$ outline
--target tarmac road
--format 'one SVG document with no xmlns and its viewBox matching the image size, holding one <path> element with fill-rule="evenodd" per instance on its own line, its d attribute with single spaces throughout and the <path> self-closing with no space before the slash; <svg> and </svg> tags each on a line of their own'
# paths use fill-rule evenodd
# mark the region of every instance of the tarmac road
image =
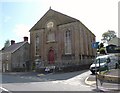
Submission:
<svg viewBox="0 0 120 93">
<path fill-rule="evenodd" d="M 104 83 L 102 87 L 98 81 L 98 85 L 99 90 L 96 90 L 96 86 L 95 75 L 91 75 L 91 72 L 86 70 L 82 71 L 72 72 L 66 73 L 51 73 L 47 74 L 31 73 L 6 73 L 2 75 L 3 79 L 2 87 L 0 89 L 5 91 L 9 91 L 13 93 L 17 91 L 18 92 L 22 91 L 22 93 L 24 92 L 28 92 L 31 93 L 31 90 L 33 93 L 43 91 L 62 91 L 62 92 L 63 93 L 63 91 L 77 91 L 92 93 L 96 93 L 96 91 L 98 92 L 109 91 L 107 87 L 108 87 L 112 86 L 110 87 L 114 86 L 112 85 Z M 117 87 L 118 86 L 114 85 L 115 86 Z M 2 88 L 4 89 L 1 89 Z"/>
<path fill-rule="evenodd" d="M 46 74 L 30 73 L 22 74 L 21 72 L 20 74 L 16 73 L 9 73 L 3 74 L 3 82 L 2 86 L 3 90 L 5 89 L 9 91 L 38 91 L 88 91 L 92 93 L 93 93 L 94 88 L 89 86 L 85 85 L 84 81 L 87 76 L 91 72 L 83 70 L 85 71 L 81 71 L 66 73 L 58 73 L 52 74 L 54 73 Z"/>
</svg>

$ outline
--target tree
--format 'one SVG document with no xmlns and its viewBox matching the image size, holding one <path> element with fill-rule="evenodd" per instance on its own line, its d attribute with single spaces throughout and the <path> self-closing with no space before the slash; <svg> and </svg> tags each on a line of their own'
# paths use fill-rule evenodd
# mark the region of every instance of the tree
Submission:
<svg viewBox="0 0 120 93">
<path fill-rule="evenodd" d="M 99 48 L 105 47 L 104 46 L 104 44 L 102 43 L 100 43 Z"/>
<path fill-rule="evenodd" d="M 101 54 L 106 54 L 105 48 L 103 43 L 100 43 L 98 48 L 98 52 Z"/>
<path fill-rule="evenodd" d="M 4 45 L 4 49 L 5 48 L 10 46 L 10 41 L 8 40 L 7 39 Z"/>
<path fill-rule="evenodd" d="M 103 47 L 99 49 L 100 54 L 106 54 L 105 48 Z"/>
<path fill-rule="evenodd" d="M 111 30 L 108 30 L 108 31 L 102 34 L 103 39 L 101 40 L 104 42 L 108 42 L 115 37 L 116 37 L 116 35 L 115 31 Z"/>
</svg>

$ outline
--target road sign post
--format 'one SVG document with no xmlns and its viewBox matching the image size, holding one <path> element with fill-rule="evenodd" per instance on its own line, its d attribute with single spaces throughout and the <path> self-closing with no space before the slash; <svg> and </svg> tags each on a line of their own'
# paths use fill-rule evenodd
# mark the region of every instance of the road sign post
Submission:
<svg viewBox="0 0 120 93">
<path fill-rule="evenodd" d="M 96 90 L 98 90 L 98 84 L 97 79 L 97 69 L 96 64 L 97 64 L 95 59 L 95 77 L 96 75 L 95 80 L 96 78 Z M 93 43 L 92 44 L 92 48 L 97 49 L 99 45 L 98 46 L 99 42 L 95 42 Z M 95 58 L 97 57 L 97 52 L 95 55 Z"/>
</svg>

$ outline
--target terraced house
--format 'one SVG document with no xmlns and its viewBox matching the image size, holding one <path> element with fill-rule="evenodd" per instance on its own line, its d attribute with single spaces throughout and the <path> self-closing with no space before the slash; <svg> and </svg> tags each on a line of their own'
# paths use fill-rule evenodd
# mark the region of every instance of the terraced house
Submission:
<svg viewBox="0 0 120 93">
<path fill-rule="evenodd" d="M 30 46 L 28 42 L 28 37 L 24 37 L 24 41 L 20 42 L 17 42 L 16 44 L 15 40 L 11 40 L 11 45 L 3 49 L 1 54 L 2 56 L 2 72 L 6 72 L 17 71 L 23 71 L 28 70 L 28 67 L 30 70 L 30 60 L 29 62 L 30 57 L 29 56 Z"/>
<path fill-rule="evenodd" d="M 95 42 L 95 35 L 82 23 L 77 19 L 73 18 L 62 13 L 56 11 L 52 9 L 49 9 L 39 21 L 29 30 L 30 32 L 30 40 L 31 60 L 33 63 L 34 64 L 41 61 L 42 62 L 42 66 L 49 65 L 56 65 L 60 64 L 64 65 L 83 64 L 90 64 L 88 63 L 92 61 L 88 61 L 88 59 L 90 59 L 94 58 L 96 50 L 91 47 L 92 43 Z"/>
</svg>

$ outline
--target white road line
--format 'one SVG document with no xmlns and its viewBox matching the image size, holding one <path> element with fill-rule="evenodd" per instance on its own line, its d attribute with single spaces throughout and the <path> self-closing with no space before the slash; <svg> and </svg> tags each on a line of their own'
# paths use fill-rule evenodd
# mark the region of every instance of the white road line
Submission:
<svg viewBox="0 0 120 93">
<path fill-rule="evenodd" d="M 1 90 L 5 91 L 9 93 L 13 93 L 8 90 L 2 87 L 0 87 L 0 89 L 3 89 Z"/>
<path fill-rule="evenodd" d="M 96 83 L 96 81 L 88 81 L 89 76 L 85 79 L 85 83 L 88 85 L 92 85 Z"/>
<path fill-rule="evenodd" d="M 85 83 L 87 83 L 87 81 L 89 77 L 89 76 L 85 79 Z"/>
<path fill-rule="evenodd" d="M 2 87 L 0 87 L 2 90 L 7 91 L 8 91 L 8 90 Z"/>
</svg>

